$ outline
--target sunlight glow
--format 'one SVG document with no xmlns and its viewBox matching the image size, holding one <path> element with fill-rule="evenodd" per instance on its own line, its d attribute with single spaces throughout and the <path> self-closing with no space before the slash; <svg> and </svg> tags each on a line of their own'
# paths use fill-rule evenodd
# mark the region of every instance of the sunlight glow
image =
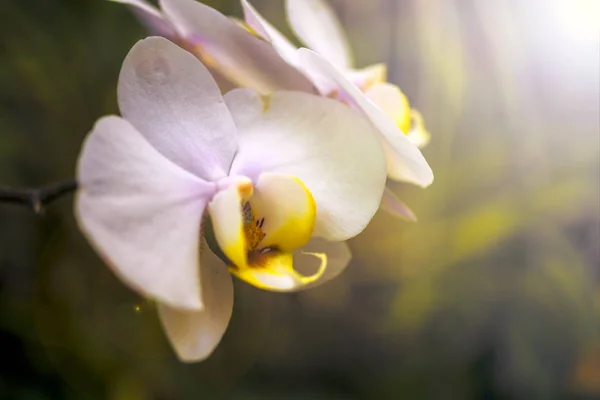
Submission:
<svg viewBox="0 0 600 400">
<path fill-rule="evenodd" d="M 600 0 L 571 0 L 569 1 L 560 1 L 556 3 L 557 8 L 556 11 L 558 15 L 561 26 L 565 33 L 576 40 L 585 41 L 593 41 L 600 42 Z"/>
</svg>

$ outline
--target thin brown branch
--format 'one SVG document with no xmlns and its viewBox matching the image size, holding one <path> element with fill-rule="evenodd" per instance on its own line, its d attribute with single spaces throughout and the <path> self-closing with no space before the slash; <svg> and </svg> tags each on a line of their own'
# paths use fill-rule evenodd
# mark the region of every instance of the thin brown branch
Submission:
<svg viewBox="0 0 600 400">
<path fill-rule="evenodd" d="M 11 188 L 0 185 L 0 203 L 9 203 L 25 205 L 31 208 L 37 214 L 41 214 L 46 206 L 58 198 L 77 189 L 77 183 L 74 179 L 50 184 L 40 188 Z"/>
</svg>

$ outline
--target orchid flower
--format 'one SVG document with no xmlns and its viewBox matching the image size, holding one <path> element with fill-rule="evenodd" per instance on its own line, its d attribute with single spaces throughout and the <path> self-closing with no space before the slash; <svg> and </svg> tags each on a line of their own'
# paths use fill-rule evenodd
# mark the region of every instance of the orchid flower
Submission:
<svg viewBox="0 0 600 400">
<path fill-rule="evenodd" d="M 286 0 L 286 9 L 288 20 L 292 29 L 303 44 L 329 62 L 365 95 L 385 112 L 409 138 L 416 146 L 423 147 L 428 143 L 430 136 L 424 126 L 422 116 L 418 111 L 411 109 L 407 98 L 397 86 L 386 82 L 387 69 L 385 64 L 376 64 L 359 70 L 353 68 L 352 55 L 343 29 L 330 6 L 323 0 Z M 241 0 L 246 24 L 258 35 L 272 44 L 277 52 L 290 64 L 304 70 L 313 78 L 322 94 L 336 97 L 341 86 L 342 91 L 347 91 L 331 74 L 316 66 L 307 66 L 305 58 L 310 57 L 297 52 L 297 48 L 261 16 L 247 0 Z"/>
<path fill-rule="evenodd" d="M 217 11 L 195 0 L 160 0 L 160 11 L 142 0 L 112 0 L 130 5 L 152 31 L 166 36 L 189 50 L 223 76 L 241 86 L 252 87 L 264 93 L 278 89 L 316 91 L 326 97 L 334 98 L 349 105 L 367 117 L 376 128 L 385 153 L 390 180 L 407 182 L 426 187 L 433 181 L 433 172 L 417 147 L 426 144 L 430 137 L 424 127 L 421 115 L 410 107 L 406 97 L 397 86 L 385 82 L 386 68 L 382 63 L 360 70 L 352 69 L 350 53 L 340 24 L 327 4 L 319 0 L 290 0 L 286 2 L 290 23 L 305 43 L 318 52 L 304 48 L 298 49 L 260 15 L 246 0 L 242 0 L 245 22 L 235 23 Z M 380 207 L 396 216 L 415 221 L 415 214 L 387 187 Z M 290 68 L 301 76 L 291 73 Z"/>
<path fill-rule="evenodd" d="M 386 170 L 382 149 L 368 121 L 338 101 L 300 92 L 277 92 L 265 97 L 252 89 L 234 89 L 223 97 L 208 70 L 194 56 L 164 38 L 152 37 L 136 43 L 123 62 L 118 85 L 118 101 L 122 116 L 101 117 L 84 142 L 76 170 L 79 188 L 75 208 L 79 225 L 97 252 L 126 284 L 143 295 L 157 301 L 160 320 L 174 349 L 182 361 L 197 361 L 208 357 L 217 345 L 229 323 L 233 301 L 232 275 L 261 289 L 285 292 L 316 286 L 339 274 L 350 260 L 344 241 L 362 232 L 378 209 L 385 184 Z M 215 253 L 208 250 L 212 237 Z"/>
<path fill-rule="evenodd" d="M 416 110 L 410 107 L 407 97 L 398 87 L 386 81 L 387 70 L 385 64 L 376 64 L 360 70 L 352 68 L 352 56 L 343 30 L 331 7 L 323 0 L 286 0 L 286 8 L 288 20 L 296 35 L 310 49 L 304 48 L 298 49 L 256 11 L 248 0 L 241 0 L 246 23 L 256 35 L 271 43 L 274 49 L 291 65 L 297 68 L 308 76 L 323 96 L 335 98 L 350 105 L 364 113 L 379 130 L 386 153 L 388 165 L 388 174 L 391 180 L 409 182 L 424 187 L 432 183 L 434 175 L 419 151 L 406 144 L 403 135 L 415 146 L 423 147 L 429 142 L 430 136 L 424 125 L 422 115 Z M 390 190 L 386 188 L 381 207 L 393 215 L 410 220 L 416 220 L 415 213 Z"/>
</svg>

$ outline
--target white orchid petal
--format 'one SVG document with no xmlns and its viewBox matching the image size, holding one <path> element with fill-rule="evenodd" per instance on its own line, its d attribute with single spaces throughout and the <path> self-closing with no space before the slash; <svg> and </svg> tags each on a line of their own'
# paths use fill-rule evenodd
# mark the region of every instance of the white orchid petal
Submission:
<svg viewBox="0 0 600 400">
<path fill-rule="evenodd" d="M 245 22 L 259 35 L 264 39 L 270 42 L 279 55 L 288 63 L 294 67 L 297 63 L 297 47 L 293 45 L 290 41 L 265 19 L 257 11 L 247 0 L 241 0 Z"/>
<path fill-rule="evenodd" d="M 408 221 L 415 222 L 417 221 L 417 218 L 413 211 L 390 190 L 387 186 L 383 194 L 381 205 L 382 210 L 383 210 L 394 216 Z"/>
<path fill-rule="evenodd" d="M 78 162 L 77 177 L 80 186 L 76 203 L 76 215 L 81 228 L 95 248 L 106 260 L 115 273 L 134 289 L 146 296 L 151 297 L 175 307 L 198 309 L 202 308 L 198 272 L 198 254 L 201 219 L 206 206 L 215 189 L 213 184 L 205 182 L 169 161 L 148 143 L 142 135 L 127 121 L 118 117 L 110 116 L 99 120 L 85 142 Z"/>
<path fill-rule="evenodd" d="M 344 240 L 362 232 L 379 206 L 385 182 L 385 172 L 384 157 L 373 126 L 363 117 L 339 101 L 297 92 L 277 92 L 269 97 L 261 97 L 254 90 L 238 89 L 226 94 L 225 99 L 237 125 L 239 136 L 239 150 L 232 165 L 231 173 L 256 178 L 262 172 L 274 172 L 292 175 L 300 179 L 312 194 L 317 205 L 317 215 L 315 234 L 333 240 Z"/>
<path fill-rule="evenodd" d="M 286 5 L 287 17 L 290 25 L 300 40 L 302 40 L 307 46 L 321 55 L 338 68 L 346 69 L 352 67 L 352 58 L 344 31 L 332 8 L 323 0 L 286 0 Z"/>
<path fill-rule="evenodd" d="M 164 38 L 151 37 L 135 44 L 124 61 L 119 79 L 118 91 L 119 103 L 123 117 L 132 123 L 146 138 L 152 145 L 169 159 L 189 171 L 205 179 L 214 180 L 225 177 L 236 149 L 235 127 L 216 83 L 206 68 L 192 55 Z"/>
<path fill-rule="evenodd" d="M 433 182 L 433 172 L 420 151 L 384 112 L 371 101 L 337 69 L 328 61 L 313 51 L 306 49 L 299 49 L 300 68 L 311 75 L 320 75 L 325 79 L 336 83 L 339 91 L 338 95 L 348 100 L 368 117 L 379 132 L 386 155 L 388 176 L 393 180 L 410 182 L 425 188 Z"/>
<path fill-rule="evenodd" d="M 244 18 L 240 23 L 246 24 L 250 28 L 260 37 L 265 40 L 271 42 L 272 40 L 268 31 L 275 32 L 279 35 L 284 36 L 274 27 L 251 5 L 249 1 L 245 0 L 240 1 Z M 293 47 L 289 41 L 285 40 Z"/>
<path fill-rule="evenodd" d="M 280 57 L 270 44 L 250 33 L 236 23 L 214 9 L 194 0 L 160 0 L 161 9 L 178 29 L 183 37 L 196 47 L 196 52 L 205 63 L 220 72 L 224 77 L 241 86 L 251 87 L 263 93 L 269 93 L 274 90 L 282 89 L 314 92 L 314 87 L 304 75 L 291 66 Z"/>
<path fill-rule="evenodd" d="M 202 301 L 205 309 L 198 311 L 184 310 L 170 307 L 163 304 L 158 304 L 159 317 L 169 340 L 180 360 L 184 362 L 195 362 L 203 360 L 210 356 L 221 340 L 228 326 L 232 312 L 234 297 L 232 278 L 223 262 L 210 251 L 207 246 L 203 246 L 201 254 L 201 268 L 200 272 L 202 289 Z"/>
<path fill-rule="evenodd" d="M 320 238 L 313 238 L 302 248 L 294 251 L 295 267 L 301 275 L 311 275 L 319 266 L 319 260 L 312 256 L 307 255 L 307 253 L 320 254 L 325 254 L 327 258 L 327 265 L 322 275 L 315 281 L 303 286 L 296 287 L 294 291 L 303 290 L 319 286 L 340 275 L 347 267 L 352 257 L 350 250 L 346 242 L 333 242 Z"/>
<path fill-rule="evenodd" d="M 133 12 L 150 31 L 153 35 L 162 36 L 174 40 L 178 37 L 175 28 L 166 20 L 158 9 L 151 4 L 144 0 L 110 0 L 110 1 L 131 6 Z"/>
</svg>

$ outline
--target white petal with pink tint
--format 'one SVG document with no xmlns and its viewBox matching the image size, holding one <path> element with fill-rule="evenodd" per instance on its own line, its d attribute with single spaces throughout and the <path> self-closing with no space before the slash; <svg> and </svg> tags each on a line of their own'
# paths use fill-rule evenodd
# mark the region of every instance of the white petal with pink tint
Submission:
<svg viewBox="0 0 600 400">
<path fill-rule="evenodd" d="M 223 262 L 210 251 L 207 246 L 203 246 L 201 256 L 201 268 L 200 273 L 202 285 L 202 301 L 205 309 L 198 311 L 176 309 L 162 304 L 158 304 L 159 317 L 169 340 L 181 361 L 188 362 L 195 362 L 203 360 L 210 356 L 219 343 L 227 328 L 232 312 L 234 297 L 232 278 Z"/>
<path fill-rule="evenodd" d="M 413 211 L 402 201 L 386 186 L 382 200 L 381 205 L 381 209 L 396 217 L 409 221 L 416 222 L 417 218 Z"/>
<path fill-rule="evenodd" d="M 127 56 L 122 66 L 118 87 L 119 106 L 123 117 L 132 123 L 146 138 L 152 145 L 169 159 L 183 168 L 207 180 L 213 180 L 225 177 L 236 149 L 235 126 L 214 80 L 204 65 L 191 54 L 166 39 L 158 37 L 152 37 L 136 43 Z"/>
<path fill-rule="evenodd" d="M 289 40 L 259 14 L 253 6 L 246 0 L 241 0 L 245 22 L 260 36 L 271 43 L 273 47 L 282 58 L 291 65 L 295 66 L 297 62 L 297 55 L 296 53 L 297 47 L 292 44 Z"/>
<path fill-rule="evenodd" d="M 106 260 L 118 276 L 140 293 L 175 307 L 194 309 L 202 309 L 198 270 L 201 219 L 207 203 L 216 189 L 214 184 L 206 182 L 177 166 L 152 147 L 138 131 L 127 121 L 118 117 L 111 116 L 100 119 L 86 139 L 78 162 L 77 177 L 79 188 L 76 203 L 76 215 L 81 228 L 95 248 Z"/>
<path fill-rule="evenodd" d="M 290 25 L 298 37 L 303 41 L 305 45 L 321 55 L 338 68 L 345 69 L 352 67 L 352 58 L 344 31 L 332 8 L 323 0 L 286 0 L 286 5 L 287 17 Z"/>
<path fill-rule="evenodd" d="M 291 27 L 305 45 L 323 56 L 338 68 L 346 69 L 352 67 L 352 58 L 344 30 L 333 10 L 324 0 L 286 0 L 286 5 L 287 17 Z"/>
<path fill-rule="evenodd" d="M 216 10 L 195 0 L 160 0 L 161 10 L 177 28 L 182 37 L 194 46 L 200 56 L 211 68 L 215 68 L 225 77 L 241 86 L 250 87 L 265 93 L 281 89 L 314 92 L 313 86 L 305 76 L 283 60 L 270 44 L 250 33 Z"/>
</svg>

